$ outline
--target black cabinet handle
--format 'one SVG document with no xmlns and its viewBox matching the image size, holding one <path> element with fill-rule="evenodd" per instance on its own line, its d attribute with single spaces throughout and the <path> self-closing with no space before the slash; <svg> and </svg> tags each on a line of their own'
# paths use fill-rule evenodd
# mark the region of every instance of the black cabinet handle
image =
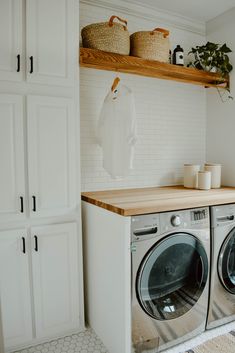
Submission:
<svg viewBox="0 0 235 353">
<path fill-rule="evenodd" d="M 33 56 L 31 56 L 29 57 L 30 61 L 30 69 L 29 73 L 32 74 L 33 72 Z"/>
<path fill-rule="evenodd" d="M 35 245 L 34 249 L 37 253 L 38 251 L 38 239 L 36 235 L 34 237 Z"/>
<path fill-rule="evenodd" d="M 33 204 L 32 211 L 35 212 L 36 212 L 36 196 L 32 196 Z"/>
<path fill-rule="evenodd" d="M 20 196 L 20 212 L 23 213 L 24 211 L 24 201 L 22 196 Z"/>
<path fill-rule="evenodd" d="M 17 72 L 20 72 L 20 54 L 18 54 L 17 57 Z"/>
<path fill-rule="evenodd" d="M 23 248 L 22 251 L 25 255 L 26 252 L 25 239 L 26 238 L 22 237 Z"/>
</svg>

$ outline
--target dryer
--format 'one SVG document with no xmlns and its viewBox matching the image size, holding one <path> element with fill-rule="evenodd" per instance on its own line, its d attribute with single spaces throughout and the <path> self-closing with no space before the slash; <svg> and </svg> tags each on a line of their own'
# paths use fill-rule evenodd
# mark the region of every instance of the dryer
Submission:
<svg viewBox="0 0 235 353">
<path fill-rule="evenodd" d="M 132 217 L 131 224 L 132 241 L 131 245 L 132 253 L 132 333 L 133 351 L 139 353 L 147 351 L 156 352 L 163 350 L 189 339 L 205 330 L 208 305 L 210 238 L 209 209 L 205 208 L 195 209 L 138 216 Z"/>
<path fill-rule="evenodd" d="M 211 230 L 212 252 L 211 270 L 210 293 L 209 307 L 207 328 L 213 328 L 231 321 L 235 319 L 235 204 L 216 206 L 211 207 Z"/>
</svg>

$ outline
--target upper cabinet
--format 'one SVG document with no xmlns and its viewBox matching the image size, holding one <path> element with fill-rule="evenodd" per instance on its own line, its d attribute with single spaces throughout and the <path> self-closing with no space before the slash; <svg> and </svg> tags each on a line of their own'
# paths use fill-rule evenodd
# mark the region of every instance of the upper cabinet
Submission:
<svg viewBox="0 0 235 353">
<path fill-rule="evenodd" d="M 75 53 L 73 48 L 74 32 L 74 0 L 26 0 L 26 6 L 23 0 L 1 0 L 0 5 L 0 22 L 1 26 L 0 35 L 0 79 L 4 80 L 19 81 L 25 77 L 28 82 L 52 85 L 72 86 L 74 78 Z M 22 25 L 22 18 L 26 17 L 26 39 Z M 24 53 L 23 47 L 26 47 L 26 52 Z M 23 12 L 26 7 L 26 14 Z"/>
<path fill-rule="evenodd" d="M 0 3 L 0 69 L 0 80 L 17 81 L 22 81 L 22 71 L 21 67 L 23 54 L 22 49 L 22 0 L 1 0 Z"/>
<path fill-rule="evenodd" d="M 73 81 L 73 71 L 75 54 L 73 48 L 74 29 L 73 16 L 74 0 L 28 0 L 26 10 L 26 32 L 27 64 L 27 81 L 44 84 L 65 85 L 70 85 Z"/>
</svg>

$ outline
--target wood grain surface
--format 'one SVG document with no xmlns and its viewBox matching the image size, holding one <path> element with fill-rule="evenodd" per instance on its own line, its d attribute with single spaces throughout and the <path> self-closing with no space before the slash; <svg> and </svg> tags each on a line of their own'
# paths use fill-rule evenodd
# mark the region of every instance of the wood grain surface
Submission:
<svg viewBox="0 0 235 353">
<path fill-rule="evenodd" d="M 168 187 L 159 187 L 132 189 L 112 190 L 92 192 L 82 192 L 82 200 L 123 216 L 128 216 L 152 213 L 200 207 L 231 203 L 235 203 L 235 188 L 229 187 L 223 187 L 219 189 L 212 189 L 207 191 L 203 190 L 187 189 L 182 186 L 172 186 Z"/>
<path fill-rule="evenodd" d="M 220 86 L 225 88 L 229 84 L 229 80 L 224 78 L 217 74 L 191 68 L 184 67 L 156 61 L 143 59 L 138 57 L 128 56 L 105 52 L 99 50 L 84 48 L 80 48 L 80 66 L 83 67 L 112 71 L 127 73 L 157 78 L 177 81 L 210 87 Z"/>
</svg>

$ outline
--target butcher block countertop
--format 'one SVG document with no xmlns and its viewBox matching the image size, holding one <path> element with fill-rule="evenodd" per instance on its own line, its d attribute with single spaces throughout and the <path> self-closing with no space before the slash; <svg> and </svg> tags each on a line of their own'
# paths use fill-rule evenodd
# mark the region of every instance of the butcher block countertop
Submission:
<svg viewBox="0 0 235 353">
<path fill-rule="evenodd" d="M 123 216 L 130 216 L 168 211 L 192 208 L 224 204 L 235 203 L 235 188 L 229 187 L 223 187 L 219 189 L 212 189 L 207 191 L 192 189 L 187 189 L 182 186 L 171 186 L 167 187 L 156 187 L 132 189 L 113 190 L 90 192 L 82 192 L 82 200 Z"/>
</svg>

